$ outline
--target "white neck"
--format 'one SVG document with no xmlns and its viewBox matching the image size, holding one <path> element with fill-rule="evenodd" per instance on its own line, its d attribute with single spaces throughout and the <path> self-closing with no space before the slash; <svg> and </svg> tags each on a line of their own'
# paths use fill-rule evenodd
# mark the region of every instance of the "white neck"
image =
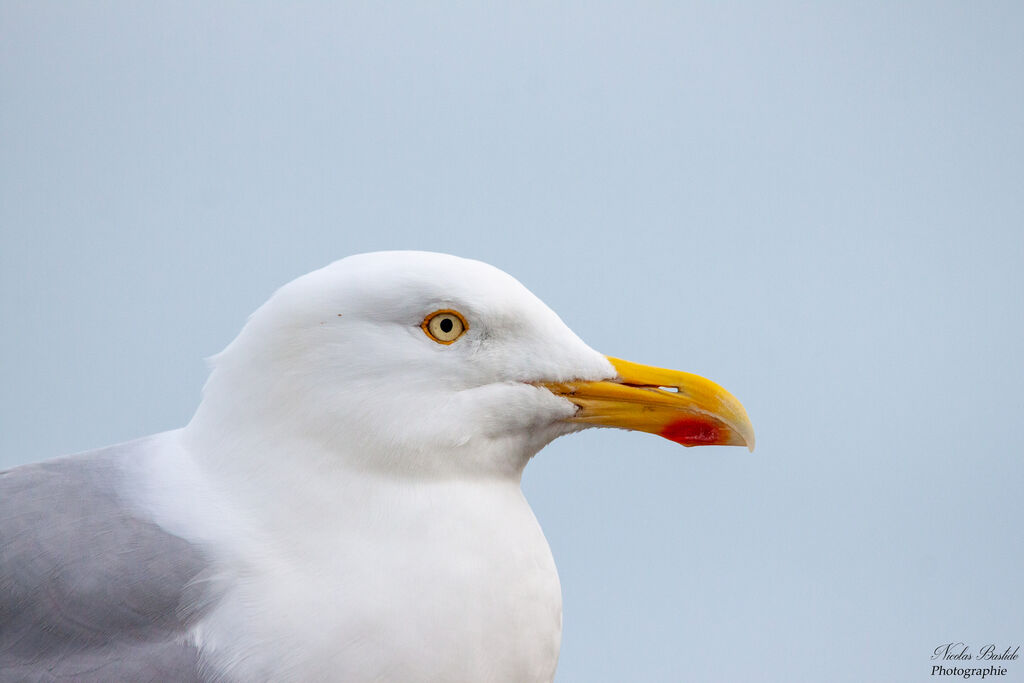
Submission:
<svg viewBox="0 0 1024 683">
<path fill-rule="evenodd" d="M 332 455 L 295 442 L 235 440 L 232 453 L 207 451 L 218 442 L 203 442 L 190 428 L 166 435 L 166 452 L 150 474 L 161 495 L 149 501 L 167 529 L 205 547 L 215 560 L 203 587 L 214 608 L 191 633 L 210 663 L 230 680 L 370 680 L 380 676 L 403 681 L 499 681 L 550 680 L 554 673 L 561 633 L 561 599 L 556 570 L 547 543 L 518 485 L 518 477 L 396 477 L 358 468 L 322 466 Z"/>
</svg>

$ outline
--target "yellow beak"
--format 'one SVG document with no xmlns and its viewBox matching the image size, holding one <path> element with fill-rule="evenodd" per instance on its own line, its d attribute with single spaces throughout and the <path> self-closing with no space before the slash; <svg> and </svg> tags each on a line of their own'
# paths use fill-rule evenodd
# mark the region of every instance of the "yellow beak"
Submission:
<svg viewBox="0 0 1024 683">
<path fill-rule="evenodd" d="M 753 427 L 741 403 L 722 387 L 698 375 L 641 365 L 609 357 L 619 376 L 612 380 L 593 382 L 543 383 L 545 388 L 577 405 L 580 410 L 568 421 L 653 433 L 688 447 L 702 445 L 728 445 L 747 446 L 750 451 L 754 450 L 755 440 Z"/>
</svg>

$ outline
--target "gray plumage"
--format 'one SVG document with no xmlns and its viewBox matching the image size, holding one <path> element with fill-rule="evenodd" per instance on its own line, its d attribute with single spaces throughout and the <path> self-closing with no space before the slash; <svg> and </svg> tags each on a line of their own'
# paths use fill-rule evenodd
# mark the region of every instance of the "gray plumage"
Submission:
<svg viewBox="0 0 1024 683">
<path fill-rule="evenodd" d="M 145 442 L 133 443 L 20 467 L 0 473 L 0 681 L 200 681 L 198 651 L 186 638 L 186 626 L 198 616 L 183 598 L 187 588 L 207 565 L 198 549 L 142 517 L 123 497 L 123 462 Z"/>
</svg>

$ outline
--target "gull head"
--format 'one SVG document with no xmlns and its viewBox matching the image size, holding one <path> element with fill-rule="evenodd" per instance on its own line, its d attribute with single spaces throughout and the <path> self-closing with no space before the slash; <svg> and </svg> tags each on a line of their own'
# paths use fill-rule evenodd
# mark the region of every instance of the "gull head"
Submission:
<svg viewBox="0 0 1024 683">
<path fill-rule="evenodd" d="M 742 405 L 720 386 L 695 375 L 644 366 L 605 356 L 589 347 L 548 307 L 513 277 L 482 262 L 437 253 L 398 251 L 356 255 L 338 261 L 286 284 L 253 314 L 237 338 L 212 360 L 213 370 L 189 430 L 237 450 L 287 441 L 291 452 L 315 459 L 324 467 L 353 467 L 419 476 L 519 476 L 528 459 L 554 438 L 592 426 L 618 427 L 654 433 L 685 445 L 743 445 L 753 448 L 753 431 Z"/>
</svg>

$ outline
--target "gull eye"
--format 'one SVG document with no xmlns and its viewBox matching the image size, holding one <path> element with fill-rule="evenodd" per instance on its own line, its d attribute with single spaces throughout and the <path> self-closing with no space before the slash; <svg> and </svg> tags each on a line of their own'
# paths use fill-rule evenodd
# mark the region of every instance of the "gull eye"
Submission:
<svg viewBox="0 0 1024 683">
<path fill-rule="evenodd" d="M 442 344 L 450 344 L 457 340 L 468 329 L 468 325 L 462 315 L 452 310 L 439 310 L 427 316 L 420 326 L 428 336 L 435 341 Z"/>
</svg>

